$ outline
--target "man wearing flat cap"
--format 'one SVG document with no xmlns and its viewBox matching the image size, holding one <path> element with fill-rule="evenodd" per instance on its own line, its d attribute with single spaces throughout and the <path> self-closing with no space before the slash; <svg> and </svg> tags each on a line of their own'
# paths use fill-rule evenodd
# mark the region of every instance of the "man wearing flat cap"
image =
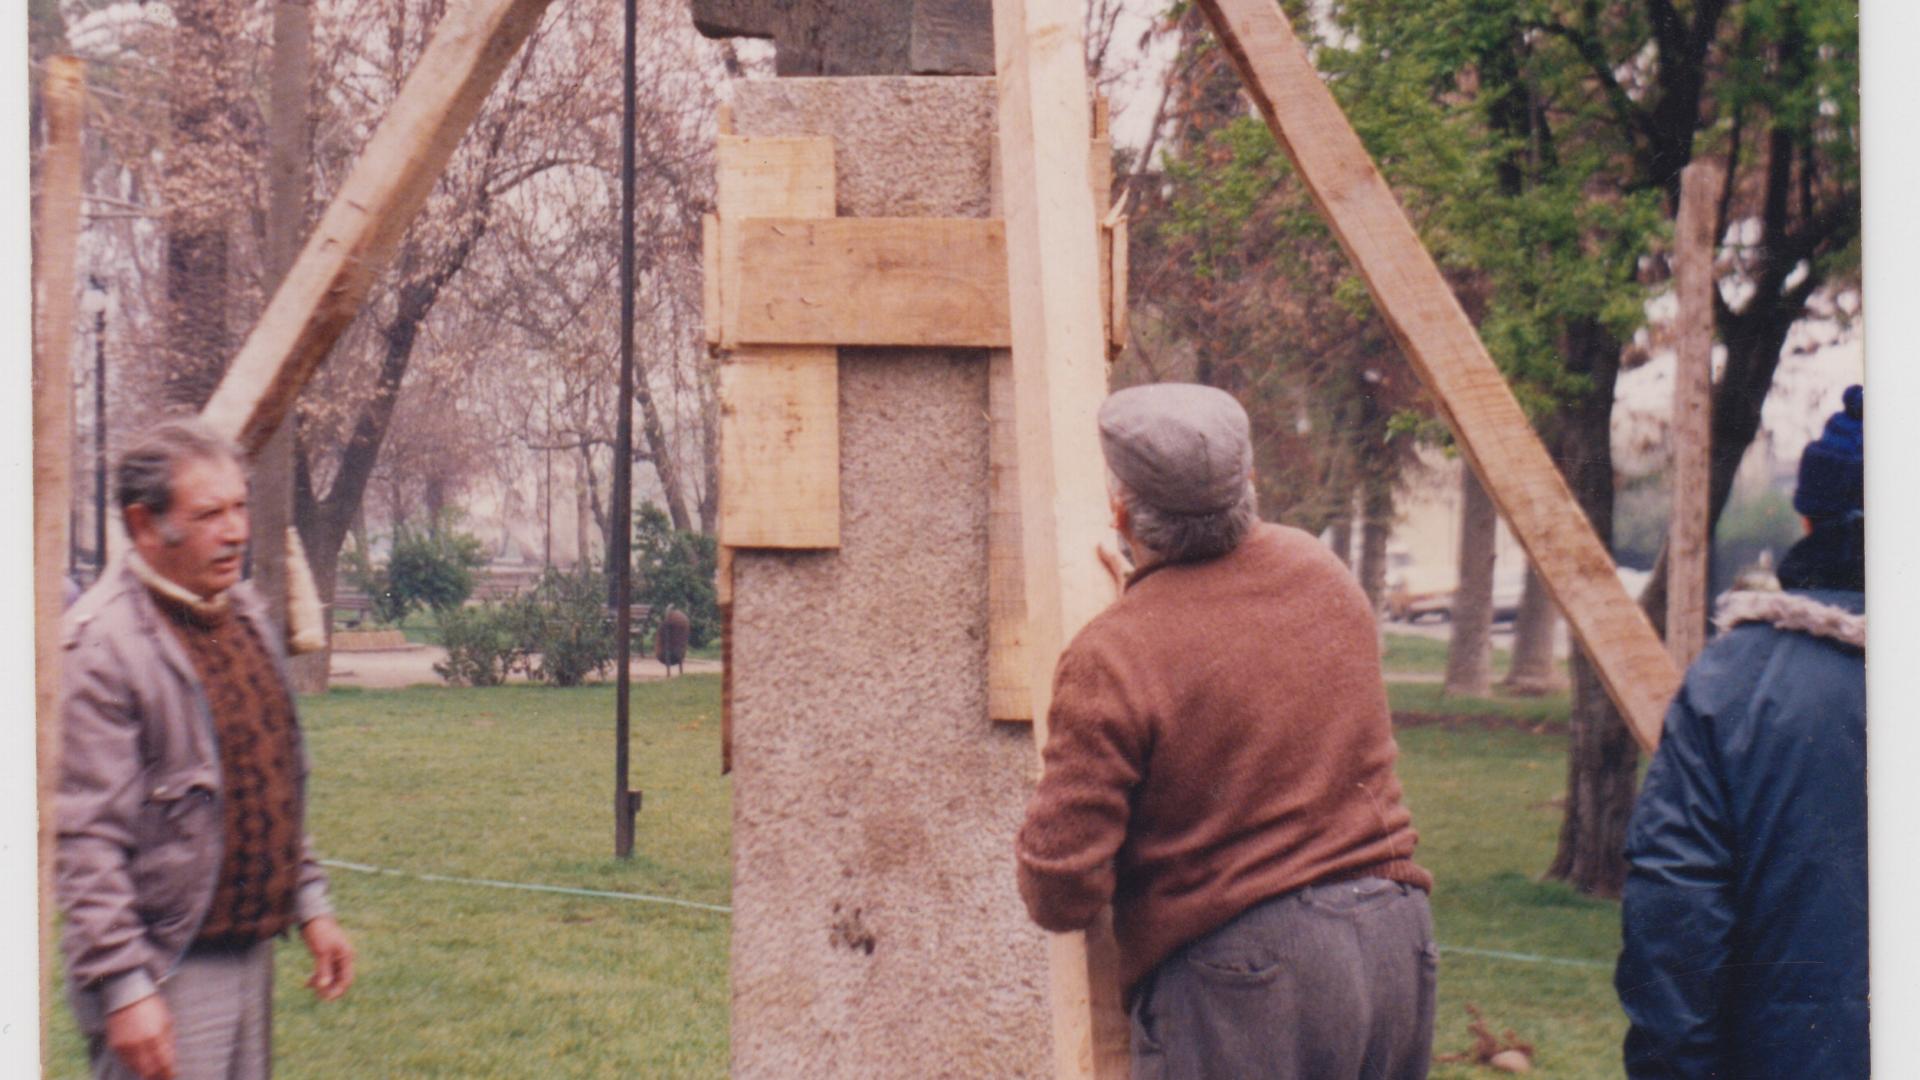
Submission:
<svg viewBox="0 0 1920 1080">
<path fill-rule="evenodd" d="M 1074 637 L 1057 666 L 1043 771 L 1017 842 L 1019 889 L 1035 922 L 1052 931 L 1084 929 L 1110 903 L 1130 1016 L 1135 1077 L 1424 1078 L 1431 1050 L 1436 962 L 1427 897 L 1433 878 L 1411 859 L 1417 838 L 1401 796 L 1372 608 L 1346 567 L 1312 535 L 1256 519 L 1248 416 L 1228 393 L 1199 385 L 1155 384 L 1113 393 L 1098 416 L 1115 526 L 1135 560 L 1120 597 Z"/>
</svg>

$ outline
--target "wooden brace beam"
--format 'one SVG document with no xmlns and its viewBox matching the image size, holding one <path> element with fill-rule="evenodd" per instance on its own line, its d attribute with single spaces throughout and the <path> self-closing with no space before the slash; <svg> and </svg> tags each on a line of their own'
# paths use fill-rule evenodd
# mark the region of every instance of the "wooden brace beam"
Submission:
<svg viewBox="0 0 1920 1080">
<path fill-rule="evenodd" d="M 383 270 L 502 71 L 539 22 L 550 0 L 478 0 L 449 6 L 425 52 L 201 414 L 250 454 L 259 450 L 291 410 L 299 392 L 359 310 L 376 276 Z"/>
<path fill-rule="evenodd" d="M 1274 0 L 1199 0 L 1199 5 L 1239 70 L 1245 86 L 1371 292 L 1373 299 L 1412 365 L 1437 401 L 1464 451 L 1579 639 L 1637 740 L 1649 750 L 1657 745 L 1666 710 L 1681 677 L 1644 615 L 1622 587 L 1607 549 L 1595 534 L 1459 304 Z"/>
<path fill-rule="evenodd" d="M 1031 693 L 1037 748 L 1045 746 L 1054 665 L 1069 639 L 1112 598 L 1112 586 L 1095 553 L 1108 535 L 1105 474 L 1094 418 L 1108 388 L 1096 224 L 1107 205 L 1087 184 L 1092 121 L 1081 44 L 1081 4 L 1076 0 L 994 0 L 1001 191 L 1006 224 L 1014 412 Z M 1120 1000 L 1117 951 L 1105 916 L 1088 932 L 1050 936 L 1051 999 L 1057 1077 L 1124 1077 L 1128 1071 L 1126 1020 Z"/>
<path fill-rule="evenodd" d="M 55 962 L 52 875 L 55 842 L 54 799 L 59 780 L 61 739 L 61 625 L 71 524 L 72 391 L 71 362 L 77 252 L 83 185 L 83 135 L 86 93 L 83 62 L 72 56 L 48 58 L 43 95 L 47 132 L 34 225 L 34 318 L 32 368 L 33 459 L 32 464 L 36 727 L 39 971 L 50 971 Z M 46 1009 L 39 1026 L 42 1061 L 50 1060 Z"/>
</svg>

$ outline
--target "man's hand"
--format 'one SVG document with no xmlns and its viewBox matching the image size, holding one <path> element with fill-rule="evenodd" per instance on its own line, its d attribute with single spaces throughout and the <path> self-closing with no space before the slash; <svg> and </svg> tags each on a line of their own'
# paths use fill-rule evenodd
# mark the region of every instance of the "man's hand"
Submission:
<svg viewBox="0 0 1920 1080">
<path fill-rule="evenodd" d="M 154 994 L 107 1014 L 106 1037 L 110 1050 L 143 1080 L 175 1080 L 175 1041 L 171 1013 L 160 994 Z"/>
<path fill-rule="evenodd" d="M 313 918 L 301 926 L 301 936 L 314 961 L 314 970 L 307 983 L 321 1001 L 337 1000 L 346 993 L 354 978 L 354 952 L 335 918 L 329 915 Z"/>
</svg>

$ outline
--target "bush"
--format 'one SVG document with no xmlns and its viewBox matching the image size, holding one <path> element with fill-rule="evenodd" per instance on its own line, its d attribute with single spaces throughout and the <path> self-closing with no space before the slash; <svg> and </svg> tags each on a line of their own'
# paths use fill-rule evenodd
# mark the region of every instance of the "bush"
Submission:
<svg viewBox="0 0 1920 1080">
<path fill-rule="evenodd" d="M 674 530 L 666 513 L 651 504 L 640 507 L 635 526 L 634 547 L 635 602 L 650 606 L 646 632 L 651 637 L 669 606 L 677 607 L 688 615 L 690 622 L 690 644 L 698 648 L 719 637 L 720 617 L 714 583 L 717 571 L 717 548 L 713 537 L 698 532 Z"/>
<path fill-rule="evenodd" d="M 473 592 L 476 570 L 485 565 L 487 557 L 483 540 L 454 530 L 451 518 L 440 521 L 423 533 L 403 525 L 396 528 L 390 557 L 383 567 L 374 567 L 364 552 L 356 551 L 347 556 L 348 578 L 370 598 L 373 617 L 382 624 L 397 625 L 413 610 L 425 607 L 440 615 L 459 608 Z"/>
<path fill-rule="evenodd" d="M 474 571 L 485 565 L 487 560 L 484 543 L 474 536 L 454 531 L 449 523 L 442 523 L 422 534 L 405 528 L 397 529 L 394 544 L 386 569 L 390 587 L 409 607 L 425 607 L 439 613 L 459 608 L 471 594 L 475 584 Z"/>
<path fill-rule="evenodd" d="M 467 608 L 456 608 L 440 612 L 438 617 L 444 645 L 448 653 L 447 662 L 434 664 L 434 671 L 453 685 L 492 686 L 501 684 L 511 672 L 525 663 L 523 601 L 517 599 L 503 603 L 489 603 Z"/>
<path fill-rule="evenodd" d="M 550 567 L 532 592 L 521 599 L 521 645 L 526 652 L 539 655 L 527 671 L 531 678 L 561 686 L 575 686 L 614 662 L 616 649 L 615 629 L 608 617 L 605 576 L 589 569 L 570 574 Z"/>
</svg>

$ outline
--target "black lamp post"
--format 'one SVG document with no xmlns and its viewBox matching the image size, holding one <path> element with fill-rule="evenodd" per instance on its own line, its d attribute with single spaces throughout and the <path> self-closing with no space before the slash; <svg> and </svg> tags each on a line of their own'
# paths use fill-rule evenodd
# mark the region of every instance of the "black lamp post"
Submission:
<svg viewBox="0 0 1920 1080">
<path fill-rule="evenodd" d="M 107 392 L 104 342 L 107 310 L 111 295 L 103 279 L 97 275 L 90 275 L 83 305 L 94 313 L 95 358 L 94 373 L 94 431 L 95 453 L 94 486 L 94 566 L 96 580 L 104 570 L 106 559 L 106 477 L 107 469 L 106 432 Z"/>
</svg>

